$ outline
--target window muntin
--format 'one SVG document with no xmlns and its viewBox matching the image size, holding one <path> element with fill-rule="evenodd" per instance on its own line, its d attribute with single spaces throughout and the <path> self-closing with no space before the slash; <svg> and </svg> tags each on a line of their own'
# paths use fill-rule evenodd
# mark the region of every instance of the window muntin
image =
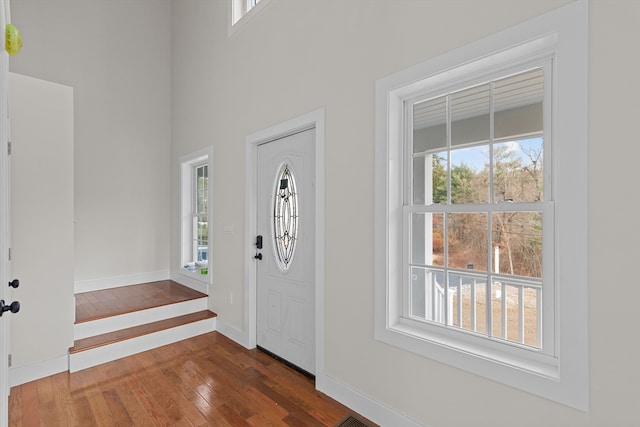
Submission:
<svg viewBox="0 0 640 427">
<path fill-rule="evenodd" d="M 543 327 L 550 336 L 546 343 L 553 343 L 554 318 L 542 319 L 542 303 L 553 304 L 553 280 L 550 275 L 543 281 L 543 224 L 552 221 L 550 209 L 544 207 L 552 200 L 545 199 L 543 111 L 545 107 L 544 98 L 545 69 L 551 69 L 549 63 L 424 100 L 418 99 L 405 100 L 407 119 L 411 130 L 406 142 L 408 155 L 404 188 L 411 188 L 403 208 L 408 258 L 404 267 L 408 279 L 403 292 L 408 300 L 402 317 L 463 332 L 492 341 L 505 342 L 553 355 L 553 345 L 543 349 Z M 545 250 L 553 244 L 547 238 Z"/>
</svg>

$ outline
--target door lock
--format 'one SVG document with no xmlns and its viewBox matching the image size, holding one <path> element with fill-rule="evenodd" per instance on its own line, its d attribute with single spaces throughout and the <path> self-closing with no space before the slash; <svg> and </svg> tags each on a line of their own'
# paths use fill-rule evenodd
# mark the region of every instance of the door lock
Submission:
<svg viewBox="0 0 640 427">
<path fill-rule="evenodd" d="M 20 284 L 19 280 L 17 279 L 15 279 L 10 282 L 9 283 L 9 287 L 18 288 Z"/>
<path fill-rule="evenodd" d="M 259 250 L 263 248 L 263 236 L 261 235 L 257 235 L 255 245 L 257 250 Z M 257 252 L 253 259 L 262 260 L 262 254 L 258 252 Z"/>
</svg>

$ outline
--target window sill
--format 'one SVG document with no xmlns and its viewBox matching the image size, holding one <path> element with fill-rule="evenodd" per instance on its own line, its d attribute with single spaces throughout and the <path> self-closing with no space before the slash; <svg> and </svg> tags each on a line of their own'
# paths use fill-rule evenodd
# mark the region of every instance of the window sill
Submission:
<svg viewBox="0 0 640 427">
<path fill-rule="evenodd" d="M 413 351 L 426 357 L 470 371 L 483 376 L 488 364 L 494 365 L 493 370 L 517 370 L 527 376 L 532 375 L 548 380 L 557 381 L 560 377 L 558 359 L 535 350 L 492 340 L 460 331 L 445 328 L 434 325 L 416 325 L 417 322 L 407 319 L 401 319 L 385 331 L 389 334 L 397 335 L 396 339 L 403 341 L 403 347 L 409 346 L 413 347 Z M 388 337 L 383 334 L 379 340 L 386 342 Z"/>
<path fill-rule="evenodd" d="M 179 271 L 183 275 L 189 277 L 190 279 L 199 281 L 205 283 L 209 284 L 210 281 L 208 271 L 208 268 L 204 268 L 207 272 L 202 274 L 203 267 L 197 267 L 197 266 L 193 268 L 189 268 L 181 267 Z"/>
</svg>

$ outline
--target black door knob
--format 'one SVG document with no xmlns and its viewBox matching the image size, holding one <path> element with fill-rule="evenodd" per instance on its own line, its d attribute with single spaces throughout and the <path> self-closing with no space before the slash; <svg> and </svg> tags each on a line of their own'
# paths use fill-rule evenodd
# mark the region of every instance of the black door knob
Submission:
<svg viewBox="0 0 640 427">
<path fill-rule="evenodd" d="M 262 254 L 260 253 L 258 253 L 253 257 L 258 260 L 262 260 Z"/>
<path fill-rule="evenodd" d="M 10 282 L 9 281 L 9 286 L 14 288 L 18 288 L 20 284 L 19 280 L 17 279 L 15 279 Z"/>
<path fill-rule="evenodd" d="M 20 308 L 20 304 L 19 301 L 15 301 L 10 304 L 11 305 L 5 305 L 5 301 L 4 300 L 0 300 L 0 315 L 1 317 L 3 313 L 7 311 L 10 311 L 11 313 L 15 313 L 19 312 Z"/>
</svg>

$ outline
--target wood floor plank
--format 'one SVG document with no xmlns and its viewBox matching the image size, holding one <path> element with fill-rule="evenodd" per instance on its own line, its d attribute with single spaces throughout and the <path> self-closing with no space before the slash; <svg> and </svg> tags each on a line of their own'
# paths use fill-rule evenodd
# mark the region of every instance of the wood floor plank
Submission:
<svg viewBox="0 0 640 427">
<path fill-rule="evenodd" d="M 22 391 L 22 404 L 20 409 L 24 415 L 21 420 L 23 425 L 28 426 L 33 426 L 40 425 L 41 420 L 37 389 L 37 383 L 27 383 Z"/>
<path fill-rule="evenodd" d="M 22 427 L 23 424 L 21 416 L 22 412 L 22 394 L 23 388 L 19 387 L 15 387 L 12 389 L 11 396 L 9 400 L 9 418 L 9 425 L 15 427 Z"/>
<path fill-rule="evenodd" d="M 74 426 L 80 425 L 76 411 L 74 401 L 70 389 L 68 372 L 65 372 L 54 375 L 50 377 L 52 382 L 53 388 L 56 392 L 56 410 L 59 414 L 58 417 L 67 422 L 67 425 Z"/>
<path fill-rule="evenodd" d="M 63 373 L 12 388 L 9 402 L 11 427 L 52 426 L 190 426 L 248 427 L 283 426 L 333 426 L 353 411 L 315 390 L 313 381 L 257 350 L 248 350 L 216 332 L 212 332 L 71 374 Z"/>
<path fill-rule="evenodd" d="M 80 382 L 83 393 L 87 400 L 89 407 L 91 418 L 91 425 L 100 427 L 102 426 L 107 427 L 111 424 L 112 418 L 112 414 L 109 408 L 104 395 L 93 375 L 93 371 L 89 370 L 79 371 Z"/>
<path fill-rule="evenodd" d="M 48 377 L 37 384 L 38 396 L 38 402 L 41 409 L 42 407 L 42 412 L 50 414 L 47 421 L 57 425 L 63 425 L 64 421 L 62 412 L 58 410 L 59 407 L 56 398 L 57 393 L 54 388 L 52 378 Z"/>
</svg>

